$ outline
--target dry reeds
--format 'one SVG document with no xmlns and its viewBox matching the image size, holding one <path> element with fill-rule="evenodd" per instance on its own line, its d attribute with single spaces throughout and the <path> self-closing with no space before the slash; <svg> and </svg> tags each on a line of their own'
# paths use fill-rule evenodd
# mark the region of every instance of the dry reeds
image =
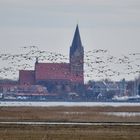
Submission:
<svg viewBox="0 0 140 140">
<path fill-rule="evenodd" d="M 102 112 L 140 112 L 140 107 L 3 107 L 1 108 L 0 109 L 0 121 L 31 121 L 71 121 L 90 122 L 133 122 L 140 122 L 140 116 L 124 116 L 126 117 L 120 116 L 108 115 Z"/>
<path fill-rule="evenodd" d="M 140 138 L 140 134 L 139 132 L 140 126 L 75 126 L 77 125 L 71 126 L 65 126 L 61 125 L 51 126 L 52 125 L 46 126 L 38 126 L 20 125 L 0 125 L 0 140 L 113 140 L 124 140 L 122 139 L 131 140 L 139 140 Z"/>
</svg>

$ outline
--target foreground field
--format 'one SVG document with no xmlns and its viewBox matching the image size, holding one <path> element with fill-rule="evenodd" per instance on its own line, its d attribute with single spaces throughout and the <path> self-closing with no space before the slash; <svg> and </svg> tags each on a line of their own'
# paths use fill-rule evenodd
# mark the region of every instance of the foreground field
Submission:
<svg viewBox="0 0 140 140">
<path fill-rule="evenodd" d="M 79 126 L 73 125 L 69 126 L 57 125 L 53 126 L 49 125 L 45 126 L 23 125 L 0 125 L 0 140 L 138 140 L 140 139 L 140 135 L 139 130 L 140 130 L 140 126 Z"/>
<path fill-rule="evenodd" d="M 128 116 L 116 116 L 110 113 L 114 112 L 123 113 L 123 112 L 128 113 L 140 113 L 140 108 L 139 106 L 137 107 L 0 107 L 0 121 L 62 121 L 82 122 L 140 122 L 140 115 Z"/>
<path fill-rule="evenodd" d="M 31 125 L 19 124 L 21 125 L 15 124 L 4 124 L 0 123 L 0 140 L 140 140 L 140 125 L 133 125 L 129 126 L 123 125 L 114 125 L 116 126 L 108 125 L 97 125 L 90 126 L 86 125 Z M 140 122 L 140 115 L 128 116 L 116 116 L 112 114 L 106 114 L 112 112 L 119 113 L 123 112 L 128 113 L 140 113 L 140 107 L 139 106 L 135 107 L 0 107 L 0 122 L 9 122 L 14 121 L 12 122 L 25 121 L 35 121 L 50 122 L 54 121 L 65 122 Z"/>
</svg>

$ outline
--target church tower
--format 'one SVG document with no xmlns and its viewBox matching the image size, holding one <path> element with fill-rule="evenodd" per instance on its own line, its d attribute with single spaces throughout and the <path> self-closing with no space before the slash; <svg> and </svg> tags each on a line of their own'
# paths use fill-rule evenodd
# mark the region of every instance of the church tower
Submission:
<svg viewBox="0 0 140 140">
<path fill-rule="evenodd" d="M 81 76 L 83 79 L 84 75 L 83 77 L 84 73 L 83 75 L 84 71 L 84 48 L 83 48 L 80 36 L 79 29 L 78 25 L 77 24 L 76 28 L 72 43 L 71 47 L 70 48 L 70 70 L 73 75 L 77 76 Z"/>
</svg>

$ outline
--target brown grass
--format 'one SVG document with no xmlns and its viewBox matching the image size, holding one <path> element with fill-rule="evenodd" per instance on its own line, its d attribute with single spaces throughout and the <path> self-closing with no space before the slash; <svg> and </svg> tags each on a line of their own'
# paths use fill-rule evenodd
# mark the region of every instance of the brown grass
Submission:
<svg viewBox="0 0 140 140">
<path fill-rule="evenodd" d="M 82 126 L 72 125 L 68 126 L 64 125 L 16 125 L 0 124 L 0 140 L 139 140 L 140 138 L 140 126 L 118 126 L 120 125 L 112 126 Z M 140 122 L 140 116 L 134 117 L 118 117 L 111 115 L 105 115 L 100 113 L 105 112 L 140 112 L 140 107 L 0 107 L 0 121 L 68 121 L 99 122 L 123 122 L 121 121 L 128 122 Z"/>
<path fill-rule="evenodd" d="M 0 125 L 0 140 L 138 140 L 140 139 L 140 135 L 139 130 L 140 130 L 140 126 L 75 126 L 77 125 L 69 126 L 57 125 L 53 126 L 49 125 L 42 126 L 38 126 L 30 125 L 32 126 L 26 125 Z"/>
<path fill-rule="evenodd" d="M 123 122 L 140 122 L 140 116 L 128 117 L 119 117 L 111 115 L 102 114 L 102 112 L 140 112 L 140 107 L 0 107 L 0 121 L 18 121 L 16 120 L 25 121 L 66 121 L 70 121 L 97 122 Z"/>
</svg>

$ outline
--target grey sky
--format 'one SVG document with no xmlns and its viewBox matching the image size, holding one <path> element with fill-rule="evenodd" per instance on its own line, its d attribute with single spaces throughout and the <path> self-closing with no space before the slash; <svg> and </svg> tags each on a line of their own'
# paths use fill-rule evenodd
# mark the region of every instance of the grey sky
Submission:
<svg viewBox="0 0 140 140">
<path fill-rule="evenodd" d="M 66 54 L 68 55 L 74 32 L 77 22 L 79 25 L 80 31 L 83 45 L 85 50 L 100 49 L 108 49 L 111 54 L 115 55 L 126 54 L 132 52 L 140 52 L 140 0 L 0 0 L 0 51 L 4 52 L 18 52 L 20 47 L 25 46 L 35 45 L 44 50 L 54 51 Z"/>
</svg>

